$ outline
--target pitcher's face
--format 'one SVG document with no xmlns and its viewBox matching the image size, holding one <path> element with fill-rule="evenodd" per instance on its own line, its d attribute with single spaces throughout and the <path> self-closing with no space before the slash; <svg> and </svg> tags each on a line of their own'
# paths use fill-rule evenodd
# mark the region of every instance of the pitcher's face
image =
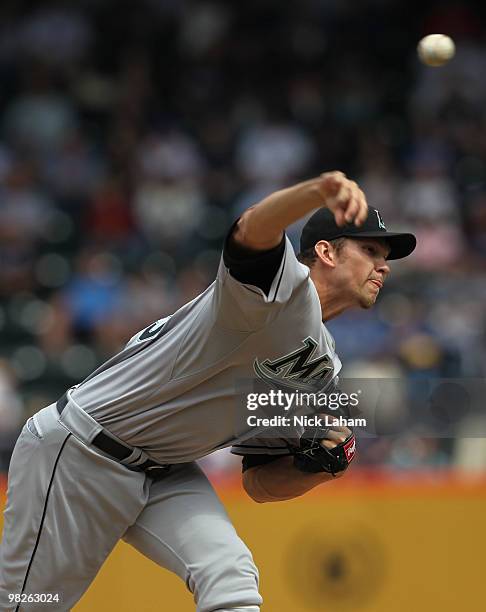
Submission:
<svg viewBox="0 0 486 612">
<path fill-rule="evenodd" d="M 353 239 L 347 239 L 338 255 L 336 271 L 339 288 L 358 306 L 362 308 L 369 308 L 374 304 L 390 270 L 386 258 L 390 252 L 390 248 L 385 240 L 372 238 Z"/>
</svg>

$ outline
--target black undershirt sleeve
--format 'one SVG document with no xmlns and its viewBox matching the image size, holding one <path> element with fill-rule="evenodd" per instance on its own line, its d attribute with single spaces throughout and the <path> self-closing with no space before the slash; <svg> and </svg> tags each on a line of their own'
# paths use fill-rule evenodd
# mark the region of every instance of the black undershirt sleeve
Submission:
<svg viewBox="0 0 486 612">
<path fill-rule="evenodd" d="M 250 455 L 244 455 L 242 461 L 242 472 L 244 472 L 248 469 L 259 465 L 263 465 L 268 464 L 276 460 L 289 455 L 281 455 L 259 454 L 252 454 Z"/>
<path fill-rule="evenodd" d="M 223 261 L 233 277 L 240 282 L 257 286 L 261 289 L 268 295 L 274 278 L 280 266 L 285 249 L 285 235 L 280 244 L 270 250 L 262 251 L 257 251 L 245 248 L 237 244 L 232 237 L 237 221 L 236 221 L 231 228 L 226 238 L 223 251 Z"/>
</svg>

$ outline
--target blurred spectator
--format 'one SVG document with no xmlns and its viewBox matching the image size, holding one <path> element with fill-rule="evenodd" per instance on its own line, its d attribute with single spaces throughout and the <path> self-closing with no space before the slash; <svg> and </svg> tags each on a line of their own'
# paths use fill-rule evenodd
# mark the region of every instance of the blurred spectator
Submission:
<svg viewBox="0 0 486 612">
<path fill-rule="evenodd" d="M 139 228 L 152 244 L 160 246 L 170 252 L 174 252 L 178 244 L 182 251 L 184 245 L 179 242 L 183 234 L 183 242 L 189 242 L 192 234 L 199 225 L 204 213 L 205 198 L 201 190 L 195 183 L 187 181 L 177 181 L 170 179 L 152 179 L 140 183 L 134 195 L 134 214 Z"/>
<path fill-rule="evenodd" d="M 0 268 L 0 295 L 32 288 L 34 280 L 32 266 L 39 244 L 46 235 L 52 219 L 53 205 L 49 198 L 40 188 L 34 164 L 27 161 L 22 162 L 13 162 L 7 172 L 2 185 L 0 183 L 0 256 L 2 264 Z"/>
<path fill-rule="evenodd" d="M 423 270 L 442 270 L 448 266 L 462 266 L 464 262 L 465 250 L 465 246 L 463 236 L 460 229 L 457 224 L 439 219 L 435 220 L 427 220 L 417 221 L 414 229 L 417 239 L 418 246 L 414 255 L 414 261 L 416 265 L 421 266 Z"/>
<path fill-rule="evenodd" d="M 468 242 L 474 253 L 482 259 L 483 265 L 486 261 L 486 192 L 481 191 L 473 196 L 468 203 L 466 228 L 468 233 Z"/>
<path fill-rule="evenodd" d="M 15 378 L 14 373 L 7 363 L 2 359 L 0 362 L 0 433 L 4 435 L 8 433 L 17 431 L 23 421 L 22 402 L 16 388 L 17 384 Z"/>
<path fill-rule="evenodd" d="M 401 199 L 404 213 L 410 218 L 420 221 L 446 221 L 457 222 L 459 218 L 458 203 L 453 182 L 448 175 L 448 156 L 449 152 L 445 146 L 429 141 L 426 145 L 422 144 L 417 145 L 409 157 L 409 165 L 412 176 L 404 183 L 401 194 Z"/>
<path fill-rule="evenodd" d="M 7 363 L 2 358 L 0 361 L 0 471 L 6 471 L 8 467 L 11 450 L 25 418 L 23 411 L 23 404 L 19 393 L 17 389 L 17 385 L 14 373 Z"/>
<path fill-rule="evenodd" d="M 182 12 L 182 18 L 180 32 L 180 42 L 181 46 L 186 53 L 196 58 L 196 59 L 208 52 L 216 45 L 226 33 L 230 16 L 229 12 L 223 5 L 210 2 L 201 2 L 199 3 L 193 3 Z"/>
<path fill-rule="evenodd" d="M 203 159 L 195 144 L 188 136 L 174 129 L 164 134 L 151 133 L 141 142 L 139 153 L 140 170 L 143 178 L 152 179 L 187 180 L 194 180 L 200 177 L 204 169 Z"/>
<path fill-rule="evenodd" d="M 12 236 L 21 236 L 31 241 L 38 239 L 46 232 L 49 222 L 49 215 L 52 209 L 52 203 L 47 195 L 40 188 L 34 164 L 27 161 L 14 163 L 5 179 L 4 186 L 1 190 L 0 207 L 0 225 L 2 233 Z"/>
<path fill-rule="evenodd" d="M 88 340 L 93 336 L 97 335 L 99 341 L 103 342 L 103 338 L 111 333 L 111 325 L 118 325 L 113 318 L 120 307 L 124 289 L 124 285 L 120 278 L 120 262 L 108 253 L 84 248 L 78 255 L 76 269 L 72 279 L 61 292 L 52 299 L 51 305 L 54 310 L 54 319 L 57 323 L 47 328 L 44 338 L 45 349 L 57 352 L 66 347 L 76 338 L 82 340 Z"/>
<path fill-rule="evenodd" d="M 86 200 L 91 197 L 102 176 L 104 163 L 94 151 L 92 146 L 78 129 L 68 134 L 59 150 L 52 151 L 43 159 L 41 167 L 43 180 L 48 184 L 51 191 L 60 205 L 73 215 L 83 208 Z"/>
<path fill-rule="evenodd" d="M 238 165 L 243 176 L 247 179 L 255 181 L 291 181 L 303 173 L 305 168 L 311 164 L 315 151 L 314 145 L 305 131 L 296 124 L 268 121 L 252 126 L 243 133 L 237 147 L 236 155 Z"/>
<path fill-rule="evenodd" d="M 77 126 L 78 119 L 74 108 L 67 94 L 54 86 L 52 75 L 45 66 L 34 64 L 24 76 L 25 83 L 23 92 L 11 101 L 4 115 L 4 129 L 10 143 L 17 148 L 40 157 L 48 152 L 55 152 L 65 141 Z"/>
<path fill-rule="evenodd" d="M 395 224 L 399 219 L 397 202 L 399 202 L 400 194 L 401 178 L 393 162 L 392 151 L 383 144 L 367 137 L 362 144 L 361 157 L 360 161 L 362 165 L 358 182 L 365 193 L 369 204 L 381 211 L 386 224 L 390 225 Z"/>
<path fill-rule="evenodd" d="M 436 468 L 445 467 L 448 462 L 447 454 L 441 450 L 440 440 L 433 438 L 427 438 L 411 435 L 406 435 L 396 440 L 392 445 L 390 453 L 389 465 L 396 469 L 403 469 Z"/>
<path fill-rule="evenodd" d="M 134 233 L 134 222 L 127 195 L 123 191 L 120 181 L 117 177 L 111 176 L 100 182 L 95 191 L 85 214 L 85 226 L 90 238 L 101 243 L 122 246 L 126 247 Z"/>
<path fill-rule="evenodd" d="M 17 50 L 19 54 L 44 61 L 52 65 L 66 65 L 80 60 L 88 50 L 92 37 L 92 32 L 87 16 L 72 6 L 67 7 L 61 2 L 51 2 L 29 15 L 20 24 L 17 33 Z"/>
</svg>

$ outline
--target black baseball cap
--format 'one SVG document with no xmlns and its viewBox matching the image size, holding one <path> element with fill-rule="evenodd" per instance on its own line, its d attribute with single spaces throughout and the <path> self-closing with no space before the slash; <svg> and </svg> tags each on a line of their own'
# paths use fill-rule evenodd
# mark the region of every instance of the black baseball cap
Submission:
<svg viewBox="0 0 486 612">
<path fill-rule="evenodd" d="M 356 238 L 376 238 L 385 239 L 389 245 L 391 250 L 386 260 L 402 259 L 412 253 L 416 245 L 416 238 L 413 234 L 390 232 L 387 229 L 380 213 L 377 209 L 369 206 L 367 219 L 359 227 L 350 222 L 341 227 L 336 224 L 333 213 L 328 208 L 320 208 L 309 218 L 302 231 L 300 242 L 300 249 L 301 253 L 313 247 L 319 240 L 333 240 L 341 237 Z"/>
</svg>

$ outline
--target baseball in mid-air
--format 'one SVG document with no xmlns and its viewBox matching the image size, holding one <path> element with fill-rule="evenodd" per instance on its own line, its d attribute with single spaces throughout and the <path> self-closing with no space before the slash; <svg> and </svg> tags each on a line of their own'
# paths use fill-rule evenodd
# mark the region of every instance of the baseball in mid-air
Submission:
<svg viewBox="0 0 486 612">
<path fill-rule="evenodd" d="M 429 66 L 436 67 L 446 64 L 455 54 L 455 46 L 454 42 L 449 36 L 442 34 L 430 34 L 420 40 L 417 47 L 418 56 L 423 63 Z"/>
</svg>

